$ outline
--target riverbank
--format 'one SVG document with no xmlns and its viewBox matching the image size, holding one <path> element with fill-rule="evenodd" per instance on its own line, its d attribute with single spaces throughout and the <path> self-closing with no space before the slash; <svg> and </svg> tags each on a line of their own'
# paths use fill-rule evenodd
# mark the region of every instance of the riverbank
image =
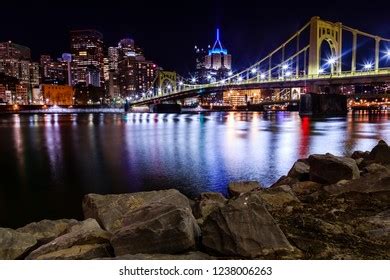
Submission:
<svg viewBox="0 0 390 280">
<path fill-rule="evenodd" d="M 45 220 L 16 229 L 0 228 L 0 259 L 198 259 L 229 258 L 252 259 L 390 259 L 390 147 L 381 140 L 370 152 L 356 151 L 349 157 L 340 157 L 329 154 L 313 155 L 297 161 L 286 176 L 282 177 L 269 188 L 264 188 L 257 182 L 233 182 L 229 184 L 229 198 L 217 193 L 202 193 L 194 202 L 175 189 L 114 195 L 87 194 L 82 201 L 85 220 L 80 221 L 68 219 L 51 221 Z"/>
</svg>

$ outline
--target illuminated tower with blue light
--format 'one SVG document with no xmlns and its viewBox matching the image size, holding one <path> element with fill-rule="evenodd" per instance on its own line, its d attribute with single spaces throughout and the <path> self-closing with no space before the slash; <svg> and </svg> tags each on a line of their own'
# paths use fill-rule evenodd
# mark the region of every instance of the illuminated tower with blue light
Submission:
<svg viewBox="0 0 390 280">
<path fill-rule="evenodd" d="M 218 28 L 217 27 L 216 34 L 216 40 L 214 44 L 212 49 L 209 50 L 208 54 L 205 59 L 205 67 L 206 69 L 219 70 L 227 70 L 227 71 L 231 70 L 231 55 L 229 54 L 228 53 L 227 49 L 223 48 L 223 46 L 220 39 L 220 32 Z"/>
</svg>

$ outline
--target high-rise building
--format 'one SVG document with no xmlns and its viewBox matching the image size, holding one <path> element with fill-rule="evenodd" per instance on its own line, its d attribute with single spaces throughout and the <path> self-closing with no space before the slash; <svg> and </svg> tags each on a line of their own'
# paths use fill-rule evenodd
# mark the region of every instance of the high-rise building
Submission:
<svg viewBox="0 0 390 280">
<path fill-rule="evenodd" d="M 109 70 L 112 70 L 117 71 L 118 67 L 119 55 L 118 47 L 109 47 L 108 50 L 108 56 Z"/>
<path fill-rule="evenodd" d="M 57 84 L 61 85 L 68 84 L 68 67 L 67 62 L 62 60 L 62 58 L 58 58 L 57 60 L 53 60 L 50 55 L 41 55 L 40 61 L 41 67 L 42 82 L 45 84 Z"/>
<path fill-rule="evenodd" d="M 25 84 L 29 84 L 30 79 L 30 75 L 29 71 L 31 58 L 31 52 L 29 48 L 18 44 L 13 43 L 11 41 L 7 42 L 0 42 L 0 72 L 12 77 L 18 78 L 20 82 Z"/>
<path fill-rule="evenodd" d="M 217 29 L 216 36 L 216 40 L 211 50 L 209 50 L 208 54 L 205 58 L 205 65 L 206 69 L 221 70 L 219 69 L 227 70 L 231 70 L 231 55 L 229 54 L 228 53 L 227 49 L 224 49 L 220 40 L 220 36 L 219 29 Z"/>
<path fill-rule="evenodd" d="M 223 46 L 220 39 L 220 33 L 218 28 L 216 34 L 216 40 L 212 48 L 209 47 L 207 53 L 205 49 L 199 48 L 195 45 L 196 76 L 197 81 L 201 83 L 208 82 L 213 82 L 217 80 L 223 79 L 227 77 L 232 68 L 232 58 L 228 51 Z"/>
<path fill-rule="evenodd" d="M 82 83 L 87 84 L 87 80 L 88 70 L 92 67 L 96 67 L 99 71 L 99 85 L 103 82 L 104 78 L 103 65 L 104 54 L 103 49 L 103 35 L 99 32 L 95 30 L 78 30 L 74 31 L 71 31 L 71 51 L 73 58 L 73 78 L 73 84 Z"/>
<path fill-rule="evenodd" d="M 111 76 L 109 80 L 109 91 L 111 96 L 115 96 L 119 89 L 119 94 L 123 97 L 135 97 L 147 92 L 152 86 L 157 73 L 157 65 L 154 63 L 145 59 L 142 49 L 138 47 L 134 44 L 134 40 L 126 38 L 120 41 L 117 48 L 109 48 L 109 57 L 111 52 L 111 58 L 109 58 L 111 67 Z"/>
</svg>

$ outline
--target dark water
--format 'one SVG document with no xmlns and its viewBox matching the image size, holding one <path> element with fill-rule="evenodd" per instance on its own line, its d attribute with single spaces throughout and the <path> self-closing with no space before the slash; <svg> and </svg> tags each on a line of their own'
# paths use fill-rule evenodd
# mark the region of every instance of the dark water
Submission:
<svg viewBox="0 0 390 280">
<path fill-rule="evenodd" d="M 177 188 L 185 194 L 193 196 L 205 191 L 225 192 L 229 180 L 258 180 L 267 186 L 287 173 L 294 161 L 313 153 L 349 154 L 355 149 L 370 150 L 380 138 L 390 142 L 390 114 L 378 116 L 361 115 L 315 120 L 308 118 L 301 119 L 296 113 L 281 112 L 277 113 L 216 113 L 194 114 L 135 114 L 31 115 L 4 115 L 0 117 L 0 227 L 15 227 L 45 218 L 50 219 L 68 217 L 81 218 L 81 199 L 85 193 L 123 193 L 168 188 Z"/>
</svg>

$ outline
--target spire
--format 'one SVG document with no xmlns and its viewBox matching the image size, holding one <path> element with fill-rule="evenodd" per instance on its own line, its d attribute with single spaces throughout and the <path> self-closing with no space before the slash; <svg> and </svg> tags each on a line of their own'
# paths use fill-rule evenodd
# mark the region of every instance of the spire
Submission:
<svg viewBox="0 0 390 280">
<path fill-rule="evenodd" d="M 226 55 L 227 54 L 227 50 L 223 48 L 222 44 L 220 40 L 220 31 L 218 27 L 216 30 L 216 40 L 213 46 L 212 50 L 209 51 L 209 54 L 217 54 L 215 53 L 221 54 L 221 53 Z"/>
</svg>

